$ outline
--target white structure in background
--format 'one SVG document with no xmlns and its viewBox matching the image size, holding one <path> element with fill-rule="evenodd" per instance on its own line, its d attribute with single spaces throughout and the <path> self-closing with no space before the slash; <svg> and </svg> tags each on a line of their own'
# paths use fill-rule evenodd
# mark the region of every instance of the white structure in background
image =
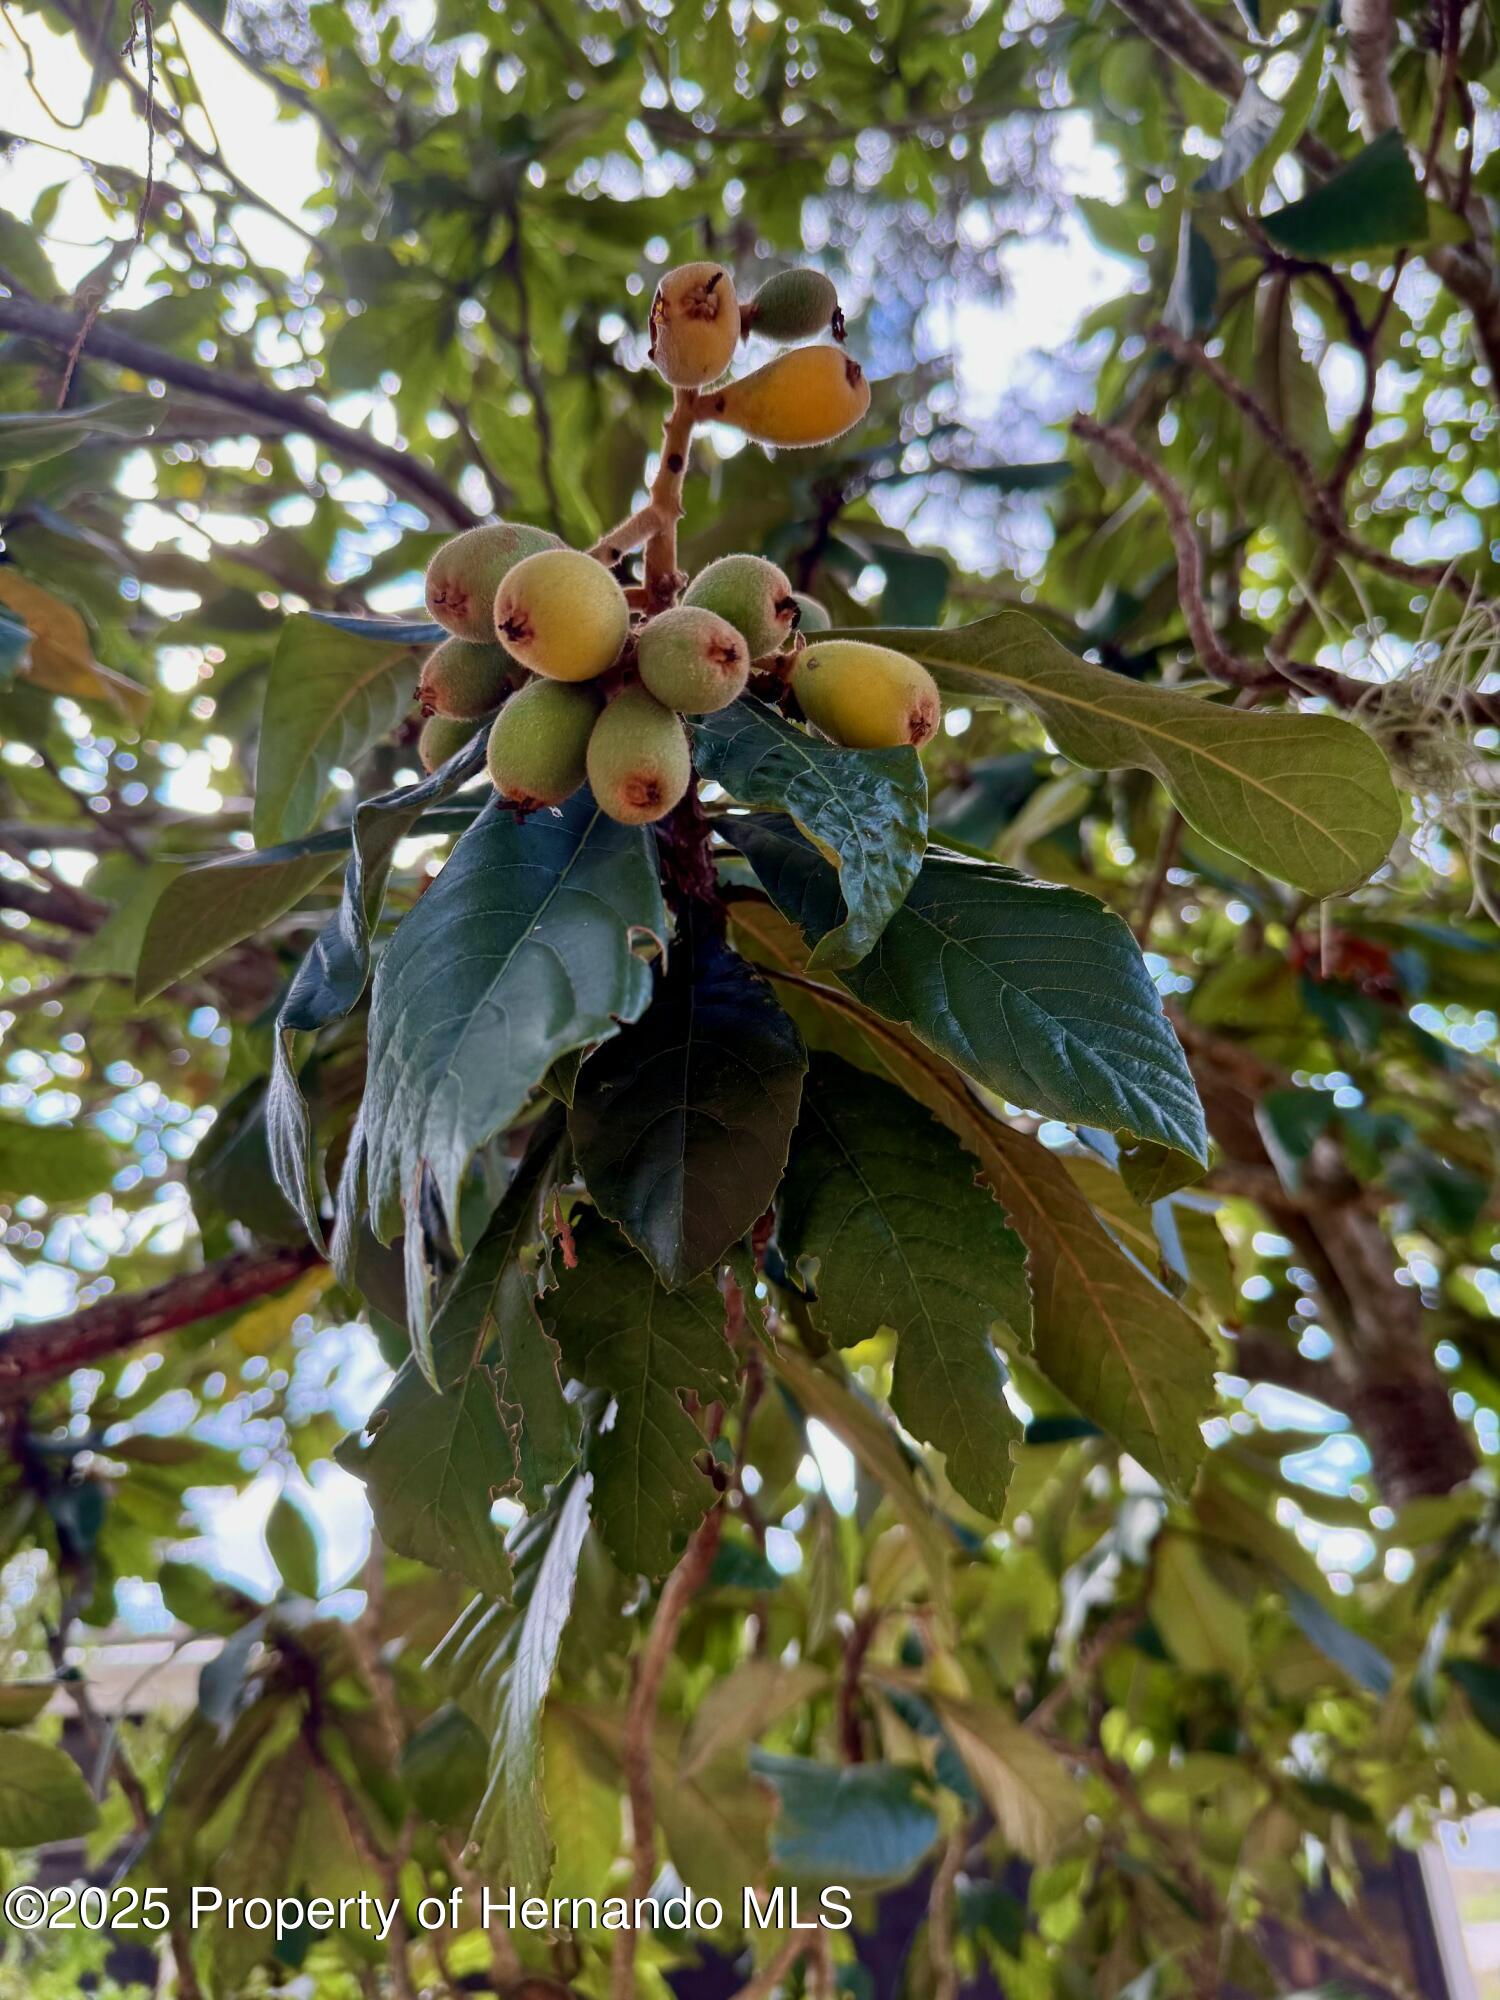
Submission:
<svg viewBox="0 0 1500 2000">
<path fill-rule="evenodd" d="M 1437 1839 L 1421 1852 L 1422 1871 L 1450 2000 L 1500 2000 L 1500 1810 L 1489 1810 L 1465 1821 L 1442 1824 Z"/>
</svg>

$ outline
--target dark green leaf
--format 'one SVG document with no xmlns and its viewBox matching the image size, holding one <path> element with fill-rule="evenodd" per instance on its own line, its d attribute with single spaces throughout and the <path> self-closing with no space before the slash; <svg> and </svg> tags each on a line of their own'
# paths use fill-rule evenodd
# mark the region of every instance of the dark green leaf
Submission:
<svg viewBox="0 0 1500 2000">
<path fill-rule="evenodd" d="M 644 1018 L 591 1056 L 580 1071 L 568 1127 L 591 1195 L 601 1212 L 619 1225 L 668 1286 L 680 1286 L 710 1271 L 770 1206 L 786 1157 L 806 1062 L 800 1036 L 764 980 L 701 923 L 678 941 Z"/>
<path fill-rule="evenodd" d="M 554 1189 L 561 1120 L 554 1115 L 541 1123 L 499 1207 L 445 1295 L 425 1340 L 417 1341 L 417 1358 L 436 1387 L 448 1393 L 460 1388 L 483 1360 L 492 1363 L 501 1412 L 510 1432 L 521 1493 L 530 1507 L 541 1506 L 547 1487 L 558 1482 L 578 1458 L 579 1414 L 563 1397 L 557 1345 L 541 1325 L 537 1300 L 544 1277 L 542 1207 Z"/>
<path fill-rule="evenodd" d="M 1301 258 L 1319 261 L 1382 249 L 1421 244 L 1429 234 L 1427 207 L 1401 133 L 1393 129 L 1382 134 L 1330 178 L 1297 201 L 1261 218 L 1261 227 L 1279 248 Z"/>
<path fill-rule="evenodd" d="M 416 1807 L 423 1815 L 441 1827 L 467 1826 L 472 1820 L 484 1790 L 484 1777 L 488 1748 L 483 1734 L 459 1706 L 448 1702 L 414 1731 L 403 1747 L 399 1768 L 402 1781 Z"/>
<path fill-rule="evenodd" d="M 495 1381 L 487 1366 L 476 1364 L 460 1387 L 438 1395 L 428 1386 L 413 1360 L 406 1361 L 361 1436 L 347 1438 L 335 1453 L 339 1463 L 366 1483 L 377 1529 L 388 1546 L 446 1572 L 458 1574 L 487 1597 L 502 1598 L 510 1591 L 510 1564 L 500 1529 L 492 1519 L 493 1502 L 514 1484 L 514 1451 L 500 1412 Z"/>
<path fill-rule="evenodd" d="M 749 698 L 695 724 L 695 760 L 701 775 L 718 781 L 738 803 L 788 812 L 805 835 L 839 871 L 839 886 L 847 917 L 818 940 L 813 966 L 839 970 L 864 958 L 906 896 L 920 868 L 926 840 L 927 792 L 925 774 L 915 751 L 908 747 L 876 751 L 850 750 L 821 742 Z"/>
<path fill-rule="evenodd" d="M 1254 1106 L 1255 1123 L 1282 1183 L 1291 1194 L 1300 1189 L 1302 1169 L 1315 1143 L 1337 1119 L 1337 1110 L 1329 1092 L 1288 1087 L 1265 1092 Z"/>
<path fill-rule="evenodd" d="M 884 1018 L 902 1024 L 968 1075 L 1002 1097 L 1059 1119 L 1103 1126 L 1206 1157 L 1202 1111 L 1183 1055 L 1134 939 L 1120 918 L 1080 892 L 1033 881 L 995 865 L 932 849 L 909 896 L 868 958 L 841 976 L 859 1000 Z M 781 910 L 815 941 L 833 918 L 834 874 L 788 822 L 758 817 L 725 821 L 720 831 L 746 855 Z"/>
<path fill-rule="evenodd" d="M 312 1133 L 295 1063 L 296 1036 L 321 1029 L 346 1015 L 359 1002 L 369 976 L 371 936 L 379 919 L 396 848 L 415 827 L 425 811 L 450 797 L 483 767 L 484 739 L 478 731 L 468 745 L 423 781 L 362 802 L 355 810 L 350 854 L 339 909 L 320 934 L 296 972 L 277 1018 L 272 1075 L 266 1102 L 266 1123 L 271 1163 L 278 1185 L 297 1211 L 315 1243 L 323 1243 L 311 1162 Z"/>
<path fill-rule="evenodd" d="M 557 813 L 538 813 L 521 822 L 498 807 L 487 808 L 460 841 L 438 878 L 398 929 L 375 978 L 369 1033 L 369 1084 L 362 1112 L 371 1214 L 378 1236 L 388 1241 L 400 1227 L 403 1200 L 415 1208 L 423 1173 L 430 1172 L 450 1229 L 457 1229 L 459 1187 L 476 1150 L 510 1122 L 560 1054 L 607 1038 L 646 1009 L 653 982 L 640 948 L 665 936 L 665 918 L 656 874 L 642 829 L 619 825 L 599 812 L 585 789 Z"/>
<path fill-rule="evenodd" d="M 733 1377 L 732 1356 L 725 1337 L 725 1305 L 715 1285 L 706 1278 L 670 1293 L 616 1230 L 597 1224 L 577 1233 L 577 1268 L 560 1272 L 558 1289 L 544 1302 L 543 1317 L 560 1346 L 568 1373 L 614 1397 L 613 1419 L 591 1431 L 585 1460 L 594 1480 L 594 1511 L 607 1546 L 625 1572 L 661 1576 L 671 1565 L 679 1546 L 712 1502 L 715 1491 L 693 1463 L 706 1448 L 704 1438 L 681 1404 L 680 1393 L 693 1392 L 704 1405 L 724 1395 Z"/>
<path fill-rule="evenodd" d="M 1187 339 L 1197 338 L 1212 328 L 1215 319 L 1218 288 L 1217 266 L 1207 241 L 1193 225 L 1190 215 L 1184 211 L 1180 221 L 1177 261 L 1163 316 L 1165 323 Z"/>
<path fill-rule="evenodd" d="M 911 1767 L 879 1762 L 840 1766 L 755 1750 L 751 1754 L 751 1770 L 775 1790 L 780 1808 L 773 1835 L 772 1856 L 780 1868 L 796 1880 L 863 1887 L 896 1883 L 910 1875 L 935 1844 L 939 1831 L 937 1816 L 918 1790 L 918 1773 Z"/>
<path fill-rule="evenodd" d="M 1479 1660 L 1449 1659 L 1445 1665 L 1449 1676 L 1462 1690 L 1477 1721 L 1492 1736 L 1500 1739 L 1500 1671 Z"/>
<path fill-rule="evenodd" d="M 1021 1346 L 1029 1343 L 1030 1307 L 1022 1247 L 993 1197 L 977 1185 L 978 1164 L 941 1125 L 921 1112 L 904 1093 L 827 1056 L 813 1061 L 786 1178 L 778 1200 L 777 1244 L 789 1269 L 800 1272 L 813 1293 L 813 1322 L 839 1345 L 853 1345 L 886 1327 L 899 1337 L 890 1403 L 907 1431 L 942 1450 L 953 1487 L 980 1512 L 999 1517 L 1010 1472 L 1010 1446 L 1021 1430 L 1004 1397 L 1005 1371 L 990 1338 L 1002 1325 Z"/>
</svg>

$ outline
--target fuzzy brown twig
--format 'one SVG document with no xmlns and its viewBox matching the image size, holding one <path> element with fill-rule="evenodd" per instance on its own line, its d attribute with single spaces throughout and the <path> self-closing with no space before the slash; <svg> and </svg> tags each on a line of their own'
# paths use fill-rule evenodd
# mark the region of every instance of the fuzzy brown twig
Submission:
<svg viewBox="0 0 1500 2000">
<path fill-rule="evenodd" d="M 434 470 L 410 455 L 345 424 L 302 395 L 235 375 L 221 366 L 204 366 L 114 330 L 106 317 L 89 331 L 89 353 L 94 360 L 115 365 L 273 424 L 277 435 L 298 431 L 328 447 L 337 456 L 375 472 L 392 490 L 416 502 L 443 524 L 462 528 L 475 525 L 479 517 Z M 0 329 L 68 353 L 80 332 L 80 317 L 30 299 L 0 299 Z"/>
<path fill-rule="evenodd" d="M 113 1296 L 67 1317 L 15 1327 L 0 1337 L 0 1404 L 27 1400 L 50 1381 L 77 1368 L 92 1365 L 124 1349 L 278 1292 L 323 1260 L 309 1245 L 271 1247 L 235 1252 L 195 1271 L 182 1273 L 145 1292 Z"/>
<path fill-rule="evenodd" d="M 623 1757 L 631 1815 L 631 1900 L 647 1898 L 655 1875 L 656 1822 L 653 1771 L 655 1729 L 661 1686 L 685 1613 L 707 1579 L 717 1552 L 723 1527 L 723 1505 L 720 1501 L 705 1515 L 663 1587 L 647 1640 L 638 1660 L 626 1718 Z M 638 1938 L 634 1925 L 617 1932 L 611 1968 L 611 2000 L 635 2000 L 635 1966 Z"/>
</svg>

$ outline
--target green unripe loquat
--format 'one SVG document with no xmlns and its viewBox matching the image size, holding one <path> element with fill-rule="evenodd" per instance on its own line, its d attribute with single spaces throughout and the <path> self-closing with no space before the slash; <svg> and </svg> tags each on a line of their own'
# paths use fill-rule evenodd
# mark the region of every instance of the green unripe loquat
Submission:
<svg viewBox="0 0 1500 2000">
<path fill-rule="evenodd" d="M 792 672 L 792 688 L 808 720 L 836 742 L 849 747 L 873 749 L 908 744 L 920 747 L 934 735 L 942 712 L 938 687 L 923 665 L 894 650 L 862 641 L 831 640 L 813 644 L 797 656 Z"/>
<path fill-rule="evenodd" d="M 528 682 L 510 699 L 491 728 L 486 751 L 490 778 L 500 795 L 522 809 L 561 804 L 586 781 L 586 756 L 591 733 L 599 719 L 601 702 L 596 690 L 589 686 L 539 679 Z"/>
<path fill-rule="evenodd" d="M 495 709 L 521 677 L 518 667 L 500 646 L 450 637 L 430 654 L 424 664 L 418 686 L 418 700 L 424 714 L 474 721 Z"/>
<path fill-rule="evenodd" d="M 708 564 L 690 583 L 684 595 L 684 605 L 709 609 L 734 627 L 744 639 L 752 661 L 775 654 L 796 629 L 797 607 L 789 579 L 774 563 L 750 554 L 731 554 Z"/>
<path fill-rule="evenodd" d="M 726 619 L 701 606 L 679 605 L 652 618 L 641 630 L 637 642 L 637 663 L 642 684 L 666 708 L 689 714 L 708 714 L 730 705 L 744 690 L 750 671 L 750 654 L 743 636 Z"/>
<path fill-rule="evenodd" d="M 810 447 L 825 444 L 841 436 L 865 415 L 870 406 L 870 386 L 858 364 L 839 347 L 821 345 L 792 348 L 751 373 L 696 397 L 695 410 L 699 419 L 723 422 L 762 444 L 781 447 Z"/>
<path fill-rule="evenodd" d="M 587 749 L 587 778 L 599 807 L 613 819 L 629 824 L 643 824 L 662 819 L 685 795 L 692 776 L 691 755 L 681 718 L 656 700 L 643 686 L 630 686 L 613 699 L 595 724 Z"/>
<path fill-rule="evenodd" d="M 812 596 L 800 592 L 793 595 L 799 614 L 797 630 L 805 635 L 828 631 L 832 624 L 831 616 L 823 604 Z"/>
<path fill-rule="evenodd" d="M 493 609 L 496 592 L 510 569 L 522 559 L 541 550 L 560 547 L 558 536 L 525 524 L 493 523 L 468 530 L 449 541 L 431 558 L 426 577 L 426 603 L 430 615 L 452 635 L 477 642 L 494 642 Z"/>
<path fill-rule="evenodd" d="M 831 329 L 836 339 L 844 338 L 844 324 L 834 283 L 822 273 L 809 267 L 798 267 L 780 273 L 768 280 L 742 310 L 743 327 L 778 342 L 809 340 Z"/>
<path fill-rule="evenodd" d="M 676 267 L 660 280 L 650 314 L 650 356 L 666 383 L 679 388 L 699 388 L 716 380 L 729 367 L 740 332 L 741 318 L 732 278 L 722 264 L 699 262 Z"/>
<path fill-rule="evenodd" d="M 432 774 L 467 744 L 475 733 L 475 721 L 434 714 L 424 723 L 418 739 L 418 757 L 425 772 Z"/>
<path fill-rule="evenodd" d="M 615 663 L 629 633 L 629 610 L 622 590 L 612 575 L 592 556 L 560 547 L 527 557 L 513 568 L 499 588 L 494 607 L 495 629 L 507 649 L 526 667 L 555 681 L 572 682 L 592 680 Z"/>
</svg>

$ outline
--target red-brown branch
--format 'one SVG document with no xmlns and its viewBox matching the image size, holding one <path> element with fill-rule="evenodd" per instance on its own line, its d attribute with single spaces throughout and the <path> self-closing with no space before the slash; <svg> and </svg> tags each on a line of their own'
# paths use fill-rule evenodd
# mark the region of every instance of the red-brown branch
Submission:
<svg viewBox="0 0 1500 2000">
<path fill-rule="evenodd" d="M 662 1590 L 654 1620 L 638 1663 L 627 1713 L 623 1758 L 631 1811 L 631 1900 L 647 1898 L 655 1875 L 655 1810 L 653 1768 L 655 1729 L 661 1686 L 683 1617 L 711 1572 L 722 1532 L 723 1504 L 717 1502 L 700 1524 Z M 637 1933 L 632 1925 L 617 1933 L 611 1969 L 611 2000 L 634 2000 Z"/>
<path fill-rule="evenodd" d="M 65 1318 L 16 1326 L 0 1337 L 0 1403 L 26 1399 L 51 1380 L 133 1346 L 279 1292 L 323 1260 L 310 1246 L 278 1246 L 232 1253 L 196 1271 L 180 1274 L 145 1292 L 112 1297 Z"/>
</svg>

